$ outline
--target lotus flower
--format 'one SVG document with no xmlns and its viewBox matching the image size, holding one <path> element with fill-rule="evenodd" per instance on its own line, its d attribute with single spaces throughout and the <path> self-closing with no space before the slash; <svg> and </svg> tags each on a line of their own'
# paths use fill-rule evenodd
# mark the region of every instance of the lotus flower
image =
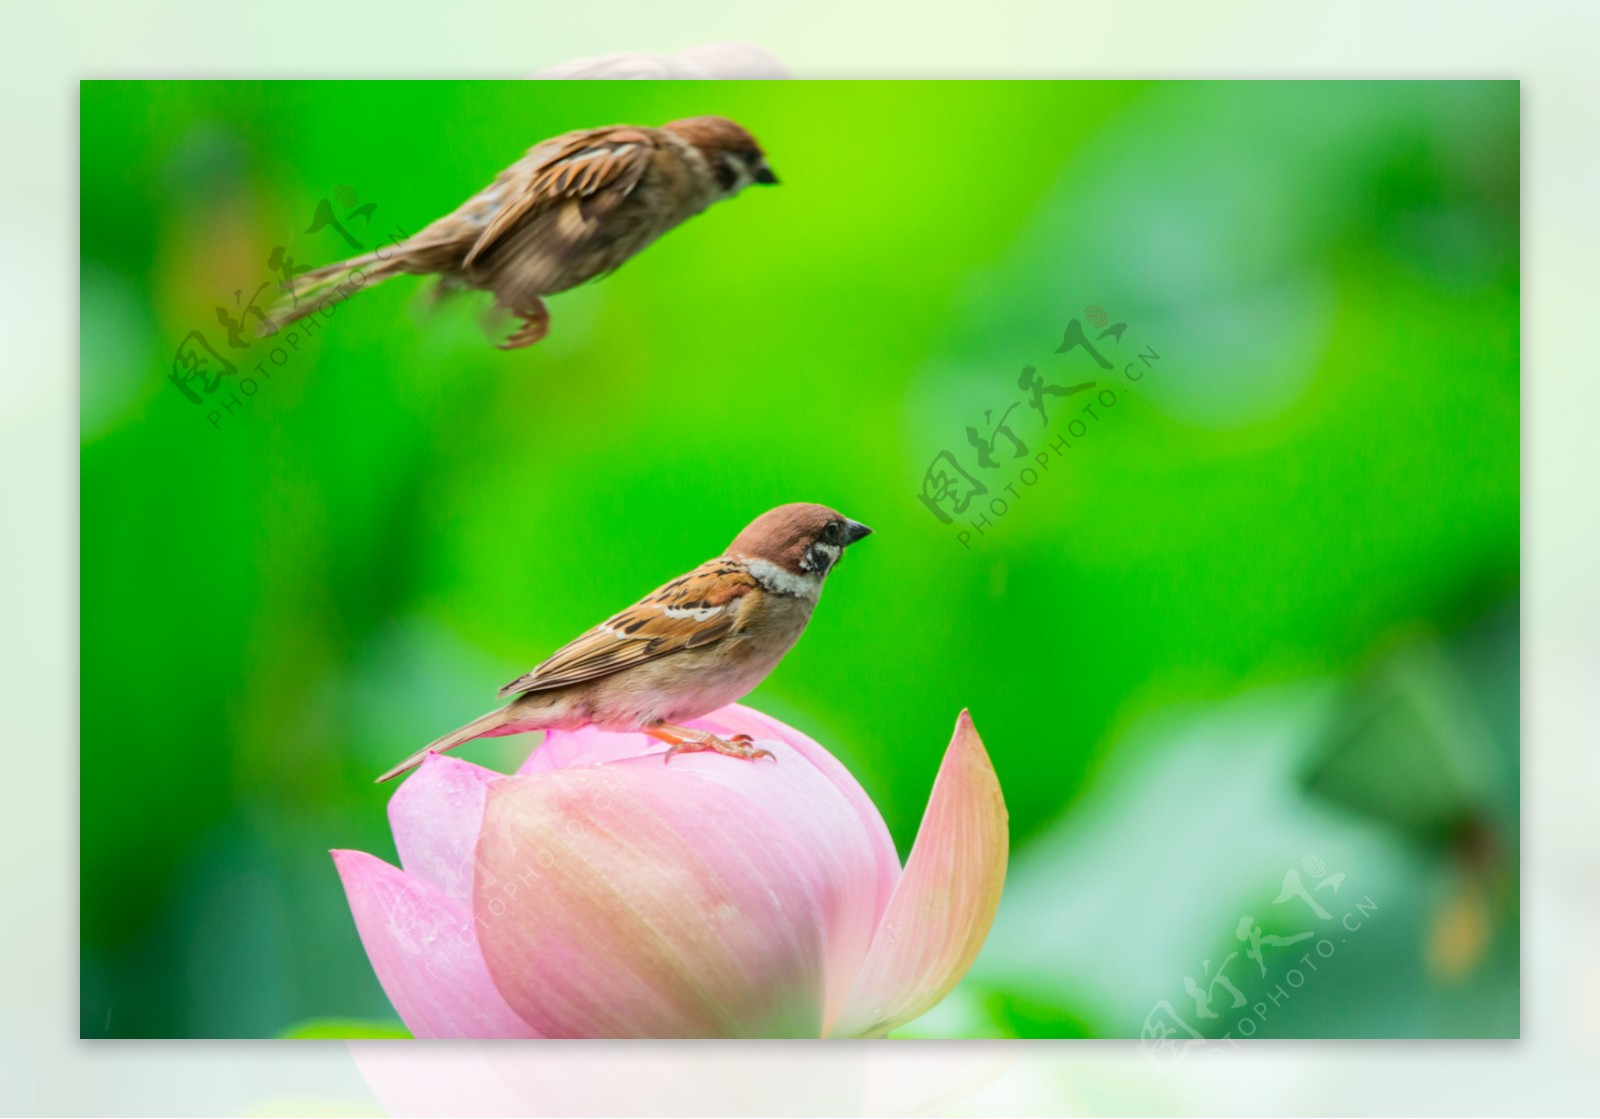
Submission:
<svg viewBox="0 0 1600 1119">
<path fill-rule="evenodd" d="M 689 725 L 725 736 L 746 733 L 772 751 L 778 764 L 691 753 L 662 765 L 660 744 L 638 733 L 554 732 L 511 778 L 450 757 L 431 755 L 391 799 L 389 813 L 402 870 L 359 851 L 333 851 L 363 944 L 387 996 L 416 1037 L 878 1037 L 932 1008 L 966 972 L 986 936 L 1000 897 L 1008 850 L 1005 807 L 989 758 L 966 712 L 959 717 L 908 862 L 902 871 L 881 814 L 841 763 L 808 737 L 754 710 L 734 704 Z"/>
</svg>

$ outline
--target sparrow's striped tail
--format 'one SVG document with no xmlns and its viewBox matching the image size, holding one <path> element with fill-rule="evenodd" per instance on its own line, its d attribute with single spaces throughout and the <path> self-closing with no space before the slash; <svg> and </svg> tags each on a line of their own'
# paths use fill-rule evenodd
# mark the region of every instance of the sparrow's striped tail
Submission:
<svg viewBox="0 0 1600 1119">
<path fill-rule="evenodd" d="M 381 784 L 405 773 L 421 764 L 430 752 L 443 753 L 476 738 L 497 736 L 516 733 L 529 728 L 518 720 L 511 710 L 512 704 L 490 712 L 435 740 L 413 754 L 378 778 L 376 782 Z"/>
<path fill-rule="evenodd" d="M 403 271 L 404 246 L 391 247 L 298 274 L 285 288 L 285 294 L 268 317 L 279 327 L 292 323 L 313 313 L 330 301 L 339 302 L 353 294 Z"/>
</svg>

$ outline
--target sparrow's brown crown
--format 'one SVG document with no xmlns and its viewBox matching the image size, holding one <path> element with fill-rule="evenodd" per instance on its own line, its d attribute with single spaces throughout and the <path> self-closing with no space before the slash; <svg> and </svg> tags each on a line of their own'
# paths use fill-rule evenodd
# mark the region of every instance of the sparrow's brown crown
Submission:
<svg viewBox="0 0 1600 1119">
<path fill-rule="evenodd" d="M 662 126 L 662 130 L 677 135 L 700 151 L 718 180 L 719 185 L 725 194 L 732 194 L 752 183 L 772 185 L 779 181 L 766 162 L 763 152 L 754 137 L 737 122 L 718 116 L 703 116 L 674 121 Z"/>
<path fill-rule="evenodd" d="M 727 549 L 726 555 L 754 560 L 765 560 L 793 575 L 825 575 L 838 560 L 843 550 L 871 533 L 871 529 L 826 506 L 807 503 L 793 503 L 777 507 L 759 516 L 734 539 Z"/>
</svg>

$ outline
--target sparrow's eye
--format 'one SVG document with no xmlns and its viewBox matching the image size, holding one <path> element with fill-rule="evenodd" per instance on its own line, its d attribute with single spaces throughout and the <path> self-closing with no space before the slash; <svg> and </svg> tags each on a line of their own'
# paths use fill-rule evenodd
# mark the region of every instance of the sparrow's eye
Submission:
<svg viewBox="0 0 1600 1119">
<path fill-rule="evenodd" d="M 831 522 L 824 528 L 821 538 L 825 543 L 836 544 L 840 542 L 842 530 L 842 524 L 838 522 Z"/>
</svg>

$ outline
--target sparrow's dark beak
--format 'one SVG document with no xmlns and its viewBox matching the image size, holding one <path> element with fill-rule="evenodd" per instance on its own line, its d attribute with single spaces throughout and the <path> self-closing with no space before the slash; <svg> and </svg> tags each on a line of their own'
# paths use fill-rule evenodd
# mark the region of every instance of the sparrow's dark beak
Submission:
<svg viewBox="0 0 1600 1119">
<path fill-rule="evenodd" d="M 753 180 L 756 184 L 775 185 L 780 181 L 764 160 L 755 168 Z"/>
<path fill-rule="evenodd" d="M 872 534 L 872 529 L 865 525 L 854 521 L 846 520 L 845 525 L 845 533 L 846 545 L 852 544 Z"/>
</svg>

